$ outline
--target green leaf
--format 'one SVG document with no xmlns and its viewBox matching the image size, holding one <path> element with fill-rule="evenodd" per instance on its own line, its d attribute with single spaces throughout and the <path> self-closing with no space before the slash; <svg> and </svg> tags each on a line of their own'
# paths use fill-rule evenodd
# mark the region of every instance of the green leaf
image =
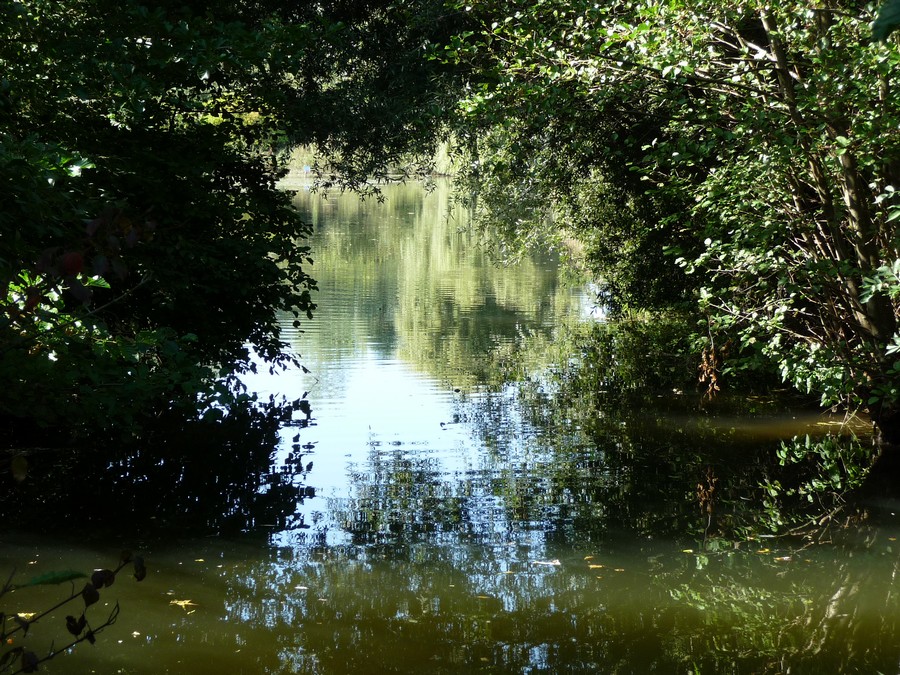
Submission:
<svg viewBox="0 0 900 675">
<path fill-rule="evenodd" d="M 900 26 L 900 0 L 886 0 L 881 6 L 872 28 L 872 36 L 875 41 L 883 41 L 896 29 Z"/>
<path fill-rule="evenodd" d="M 33 578 L 27 582 L 16 587 L 19 588 L 42 585 L 53 585 L 75 580 L 75 579 L 88 577 L 87 575 L 76 571 L 69 570 L 61 571 L 49 572 Z"/>
</svg>

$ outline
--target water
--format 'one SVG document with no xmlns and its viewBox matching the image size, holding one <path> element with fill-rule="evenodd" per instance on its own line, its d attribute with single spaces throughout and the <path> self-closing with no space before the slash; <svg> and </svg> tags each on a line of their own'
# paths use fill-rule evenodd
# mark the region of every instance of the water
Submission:
<svg viewBox="0 0 900 675">
<path fill-rule="evenodd" d="M 878 511 L 879 525 L 863 523 L 821 542 L 720 536 L 783 514 L 763 508 L 759 480 L 775 477 L 773 456 L 779 440 L 835 420 L 760 404 L 757 415 L 699 412 L 687 397 L 667 396 L 635 408 L 610 391 L 602 362 L 593 385 L 588 367 L 570 381 L 565 368 L 579 341 L 562 327 L 592 320 L 590 291 L 563 284 L 552 256 L 527 260 L 515 268 L 499 268 L 488 260 L 456 211 L 448 216 L 446 187 L 426 195 L 416 185 L 389 188 L 385 205 L 332 194 L 327 200 L 301 191 L 297 203 L 315 223 L 313 271 L 321 290 L 315 319 L 285 333 L 307 370 L 246 378 L 249 387 L 261 393 L 307 398 L 312 410 L 281 430 L 270 456 L 244 455 L 251 443 L 224 438 L 220 455 L 198 458 L 157 446 L 148 455 L 95 470 L 89 488 L 102 495 L 107 508 L 79 511 L 83 529 L 120 518 L 121 544 L 138 548 L 148 562 L 148 578 L 137 584 L 125 570 L 88 613 L 96 627 L 117 601 L 122 613 L 98 638 L 42 666 L 42 671 L 68 673 L 624 673 L 897 672 L 900 655 L 896 590 L 898 524 L 889 505 Z M 2 562 L 24 579 L 54 569 L 86 569 L 116 565 L 120 544 L 73 529 L 71 535 L 3 534 Z M 74 604 L 11 639 L 38 651 L 65 644 L 64 617 Z M 20 590 L 4 598 L 4 611 L 34 611 L 71 590 L 68 584 Z M 714 492 L 707 511 L 700 487 Z"/>
</svg>

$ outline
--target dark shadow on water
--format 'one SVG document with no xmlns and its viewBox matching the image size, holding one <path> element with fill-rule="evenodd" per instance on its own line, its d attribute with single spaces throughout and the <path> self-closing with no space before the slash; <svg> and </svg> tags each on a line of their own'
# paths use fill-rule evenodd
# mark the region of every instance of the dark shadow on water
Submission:
<svg viewBox="0 0 900 675">
<path fill-rule="evenodd" d="M 303 526 L 295 515 L 297 504 L 312 493 L 306 486 L 302 450 L 298 444 L 281 468 L 272 466 L 286 413 L 272 405 L 234 411 L 225 416 L 211 415 L 205 419 L 161 418 L 141 437 L 122 442 L 98 438 L 94 446 L 56 450 L 31 450 L 28 455 L 28 475 L 19 483 L 4 475 L 5 487 L 0 493 L 0 514 L 5 529 L 56 533 L 92 539 L 162 539 L 181 536 L 231 535 L 251 531 L 267 532 Z"/>
</svg>

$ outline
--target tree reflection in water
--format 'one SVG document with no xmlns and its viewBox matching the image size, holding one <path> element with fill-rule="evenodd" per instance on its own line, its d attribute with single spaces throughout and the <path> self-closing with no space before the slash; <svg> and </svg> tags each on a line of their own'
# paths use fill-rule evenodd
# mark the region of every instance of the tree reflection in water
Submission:
<svg viewBox="0 0 900 675">
<path fill-rule="evenodd" d="M 157 544 L 149 558 L 166 564 L 155 576 L 198 604 L 196 613 L 172 619 L 168 596 L 142 614 L 138 631 L 153 639 L 124 646 L 132 672 L 407 673 L 893 672 L 900 657 L 899 609 L 893 587 L 898 562 L 895 518 L 860 520 L 841 530 L 848 515 L 866 516 L 865 509 L 846 509 L 833 518 L 828 540 L 762 536 L 807 523 L 828 493 L 862 477 L 831 472 L 855 452 L 840 439 L 820 446 L 823 418 L 754 398 L 701 406 L 690 393 L 696 366 L 685 362 L 676 340 L 685 331 L 659 324 L 610 338 L 601 325 L 566 333 L 559 318 L 581 301 L 561 287 L 550 268 L 523 265 L 508 275 L 476 261 L 464 234 L 430 216 L 402 189 L 395 209 L 413 214 L 414 223 L 391 211 L 373 222 L 356 201 L 327 207 L 343 213 L 316 225 L 323 322 L 302 336 L 287 330 L 319 381 L 308 389 L 314 413 L 307 429 L 281 429 L 271 420 L 253 419 L 240 434 L 224 425 L 189 425 L 178 433 L 143 439 L 112 461 L 81 455 L 52 470 L 37 460 L 32 476 L 51 497 L 41 502 L 26 480 L 15 496 L 0 496 L 12 520 L 37 528 L 62 512 L 151 540 L 192 531 L 187 543 Z M 251 530 L 249 541 L 201 535 Z"/>
<path fill-rule="evenodd" d="M 267 404 L 223 415 L 214 414 L 202 419 L 159 419 L 149 435 L 124 442 L 97 438 L 97 449 L 31 452 L 28 478 L 0 493 L 0 506 L 8 529 L 76 534 L 87 539 L 130 541 L 216 534 L 234 534 L 264 527 L 284 529 L 303 525 L 294 518 L 297 505 L 309 494 L 301 446 L 295 445 L 281 470 L 274 465 L 275 452 L 281 440 L 279 430 L 291 412 L 275 404 Z"/>
</svg>

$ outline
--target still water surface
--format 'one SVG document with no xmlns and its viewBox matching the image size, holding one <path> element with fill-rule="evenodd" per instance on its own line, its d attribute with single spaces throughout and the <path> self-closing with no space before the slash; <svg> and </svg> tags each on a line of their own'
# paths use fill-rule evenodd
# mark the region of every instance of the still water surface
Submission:
<svg viewBox="0 0 900 675">
<path fill-rule="evenodd" d="M 105 592 L 96 616 L 118 599 L 122 616 L 91 645 L 82 645 L 41 669 L 61 673 L 624 673 L 899 672 L 900 664 L 897 522 L 888 508 L 879 522 L 838 543 L 807 546 L 775 539 L 732 540 L 711 546 L 712 520 L 698 502 L 698 486 L 715 479 L 724 504 L 760 499 L 749 468 L 763 464 L 779 439 L 827 420 L 784 413 L 760 423 L 683 409 L 621 410 L 613 404 L 577 414 L 560 405 L 547 373 L 561 354 L 552 347 L 566 324 L 594 321 L 588 291 L 562 283 L 553 257 L 528 259 L 512 269 L 493 266 L 466 230 L 462 213 L 448 213 L 445 187 L 427 194 L 414 185 L 387 188 L 385 203 L 299 192 L 297 203 L 315 225 L 312 247 L 320 290 L 315 319 L 285 333 L 308 371 L 247 377 L 246 384 L 258 393 L 306 397 L 312 410 L 284 428 L 260 493 L 291 486 L 297 495 L 287 513 L 253 513 L 246 534 L 192 536 L 176 522 L 135 542 L 147 560 L 149 577 L 139 585 L 124 576 Z M 3 562 L 33 574 L 63 567 L 83 570 L 113 564 L 118 553 L 107 544 L 52 544 L 35 534 L 3 542 Z M 51 588 L 15 593 L 13 610 L 29 611 L 61 591 Z M 53 626 L 44 620 L 23 640 L 40 650 Z M 162 506 L 168 498 L 165 485 L 150 488 Z"/>
</svg>

